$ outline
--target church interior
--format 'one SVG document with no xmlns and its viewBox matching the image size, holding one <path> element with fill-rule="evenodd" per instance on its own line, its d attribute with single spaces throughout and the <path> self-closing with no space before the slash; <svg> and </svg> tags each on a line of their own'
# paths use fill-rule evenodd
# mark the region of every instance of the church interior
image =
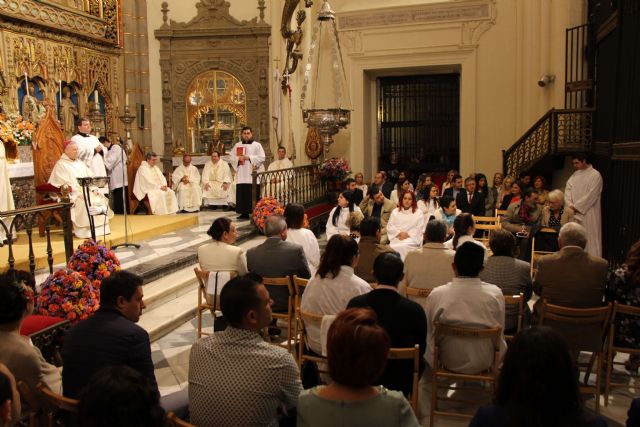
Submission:
<svg viewBox="0 0 640 427">
<path fill-rule="evenodd" d="M 515 252 L 530 265 L 535 295 L 518 306 L 525 318 L 534 310 L 538 256 L 560 251 L 561 222 L 527 226 L 531 213 L 522 208 L 531 195 L 522 180 L 528 177 L 541 209 L 549 207 L 551 190 L 560 190 L 564 210 L 573 210 L 587 237 L 586 252 L 607 262 L 608 284 L 620 269 L 639 268 L 640 200 L 640 4 L 636 0 L 12 0 L 0 2 L 0 150 L 0 273 L 22 270 L 34 276 L 36 293 L 73 270 L 83 256 L 105 258 L 101 267 L 82 279 L 98 288 L 100 281 L 121 268 L 143 279 L 145 309 L 137 323 L 149 334 L 151 358 L 161 397 L 186 391 L 191 386 L 189 359 L 193 344 L 215 329 L 207 279 L 202 279 L 199 247 L 211 241 L 211 224 L 222 217 L 234 223 L 235 244 L 245 252 L 264 244 L 269 214 L 283 214 L 290 203 L 304 207 L 305 227 L 313 230 L 323 263 L 326 248 L 350 178 L 356 178 L 362 218 L 382 215 L 365 209 L 381 191 L 401 211 L 409 183 L 415 212 L 418 198 L 429 206 L 431 196 L 420 193 L 427 178 L 437 190 L 435 206 L 445 212 L 446 189 L 464 182 L 450 194 L 458 209 L 468 181 L 483 194 L 484 208 L 475 214 L 475 237 L 491 255 L 490 230 L 507 229 L 502 222 L 513 204 L 501 202 L 519 185 Z M 610 426 L 629 426 L 627 410 L 640 396 L 638 377 L 640 349 L 635 336 L 633 348 L 613 350 L 616 310 L 605 289 L 600 304 L 609 308 L 598 347 L 575 357 L 589 367 L 582 368 L 584 409 Z M 433 377 L 421 373 L 409 400 L 419 426 L 466 426 L 480 404 L 454 402 L 434 416 Z M 264 332 L 265 340 L 290 352 L 302 369 L 303 335 L 298 288 L 292 275 L 289 285 L 289 313 L 276 323 L 283 331 L 278 340 Z M 34 319 L 29 336 L 48 362 L 60 367 L 64 334 L 78 322 L 61 311 L 59 323 Z M 640 334 L 640 276 L 626 272 L 629 282 L 629 320 Z M 556 225 L 553 249 L 537 250 L 533 234 Z M 38 410 L 55 415 L 64 426 L 69 406 L 55 402 Z M 597 185 L 576 179 L 576 160 L 598 176 Z M 570 189 L 593 199 L 595 216 L 581 210 L 584 199 L 569 200 Z M 73 182 L 62 184 L 61 163 L 68 160 Z M 422 246 L 430 220 L 426 210 L 416 250 Z M 91 138 L 90 161 L 85 166 L 82 137 Z M 172 425 L 198 425 L 173 417 Z M 23 418 L 18 425 L 45 425 Z M 448 224 L 453 238 L 457 212 Z M 491 394 L 481 404 L 494 403 Z M 97 158 L 103 169 L 93 169 Z"/>
</svg>

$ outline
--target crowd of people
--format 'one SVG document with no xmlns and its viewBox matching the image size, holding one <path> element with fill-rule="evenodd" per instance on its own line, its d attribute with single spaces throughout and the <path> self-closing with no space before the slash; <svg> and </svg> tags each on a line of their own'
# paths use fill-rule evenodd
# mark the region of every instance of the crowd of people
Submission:
<svg viewBox="0 0 640 427">
<path fill-rule="evenodd" d="M 502 363 L 493 404 L 479 408 L 470 426 L 605 426 L 605 420 L 587 411 L 578 389 L 575 350 L 560 330 L 537 325 L 541 301 L 573 308 L 598 307 L 612 300 L 640 307 L 640 241 L 631 247 L 626 265 L 610 273 L 608 263 L 595 253 L 600 235 L 591 230 L 599 218 L 599 199 L 589 192 L 598 189 L 591 167 L 579 155 L 574 161 L 576 172 L 563 191 L 545 189 L 545 178 L 522 174 L 517 181 L 495 173 L 491 187 L 483 173 L 464 179 L 454 170 L 440 186 L 425 173 L 413 184 L 405 174 L 394 187 L 380 171 L 369 185 L 359 173 L 347 185 L 327 220 L 327 244 L 321 254 L 317 238 L 304 227 L 304 206 L 288 203 L 284 215 L 266 218 L 264 242 L 246 251 L 234 245 L 237 238 L 236 224 L 226 216 L 215 219 L 207 233 L 212 240 L 198 248 L 198 262 L 204 271 L 229 273 L 207 300 L 220 302 L 213 335 L 195 341 L 190 352 L 187 389 L 160 397 L 154 372 L 148 333 L 136 324 L 144 308 L 142 278 L 124 270 L 113 274 L 101 283 L 101 307 L 95 315 L 70 328 L 62 346 L 63 371 L 49 364 L 20 333 L 20 325 L 32 311 L 35 290 L 12 273 L 0 275 L 0 404 L 0 421 L 10 422 L 20 414 L 20 400 L 15 390 L 16 379 L 33 388 L 39 383 L 78 401 L 80 425 L 166 425 L 166 411 L 174 411 L 199 426 L 350 425 L 385 426 L 418 426 L 424 414 L 416 414 L 407 400 L 412 396 L 412 363 L 388 360 L 390 348 L 419 346 L 419 373 L 427 378 L 433 366 L 437 324 L 474 328 L 498 328 L 501 336 L 497 344 Z M 289 310 L 289 290 L 263 284 L 263 278 L 294 276 L 309 279 L 300 302 L 300 311 L 322 316 L 322 323 L 304 325 L 309 352 L 326 358 L 328 376 L 306 368 L 301 373 L 294 357 L 286 348 L 269 343 L 264 335 L 283 335 L 272 314 Z M 495 344 L 490 340 L 449 337 L 438 343 L 440 361 L 451 371 L 474 375 L 492 366 Z M 543 227 L 557 230 L 557 251 L 538 260 L 534 277 L 519 243 Z M 539 302 L 526 312 L 523 327 L 508 347 L 503 335 L 517 333 L 519 312 L 505 306 L 504 296 L 522 293 L 526 302 L 536 293 Z M 476 239 L 476 216 L 494 216 L 501 207 L 506 207 L 501 229 L 491 230 L 487 247 Z M 639 349 L 640 322 L 628 318 L 616 325 L 615 342 Z M 429 297 L 416 300 L 406 294 L 409 288 L 430 289 Z M 626 362 L 626 369 L 637 372 L 640 360 L 631 356 Z M 629 418 L 637 417 L 638 405 L 635 401 Z"/>
</svg>

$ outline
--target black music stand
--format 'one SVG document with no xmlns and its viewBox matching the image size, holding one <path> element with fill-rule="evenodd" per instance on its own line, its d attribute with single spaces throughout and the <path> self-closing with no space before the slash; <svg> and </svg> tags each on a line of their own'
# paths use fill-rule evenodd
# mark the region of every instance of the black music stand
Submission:
<svg viewBox="0 0 640 427">
<path fill-rule="evenodd" d="M 107 176 L 105 177 L 93 177 L 77 178 L 77 180 L 83 189 L 83 194 L 85 206 L 88 215 L 91 233 L 92 238 L 94 242 L 97 242 L 95 232 L 94 218 L 89 209 L 91 205 L 90 196 L 90 186 L 103 187 L 109 183 L 109 177 Z"/>
</svg>

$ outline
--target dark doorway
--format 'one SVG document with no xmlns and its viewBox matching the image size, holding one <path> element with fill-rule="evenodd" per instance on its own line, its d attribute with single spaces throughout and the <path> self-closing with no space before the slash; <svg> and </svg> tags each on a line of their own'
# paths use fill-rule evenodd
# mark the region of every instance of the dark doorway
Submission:
<svg viewBox="0 0 640 427">
<path fill-rule="evenodd" d="M 445 173 L 450 169 L 459 169 L 460 74 L 435 74 L 431 75 L 385 77 L 377 78 L 377 96 L 379 155 L 378 161 L 379 169 L 388 171 L 393 180 L 399 171 L 407 171 L 414 180 L 423 172 L 436 173 Z"/>
</svg>

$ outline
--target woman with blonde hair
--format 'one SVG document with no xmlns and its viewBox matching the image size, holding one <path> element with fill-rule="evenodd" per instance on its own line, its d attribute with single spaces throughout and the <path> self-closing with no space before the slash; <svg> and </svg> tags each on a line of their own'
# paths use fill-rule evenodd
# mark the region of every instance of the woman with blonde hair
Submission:
<svg viewBox="0 0 640 427">
<path fill-rule="evenodd" d="M 496 203 L 496 207 L 499 208 L 502 204 L 505 196 L 511 194 L 511 187 L 515 180 L 512 175 L 505 176 L 499 189 L 498 196 Z"/>
<path fill-rule="evenodd" d="M 456 169 L 452 169 L 447 172 L 447 176 L 445 181 L 443 182 L 441 192 L 441 196 L 443 196 L 446 189 L 451 188 L 454 184 L 454 177 L 460 173 Z"/>
</svg>

